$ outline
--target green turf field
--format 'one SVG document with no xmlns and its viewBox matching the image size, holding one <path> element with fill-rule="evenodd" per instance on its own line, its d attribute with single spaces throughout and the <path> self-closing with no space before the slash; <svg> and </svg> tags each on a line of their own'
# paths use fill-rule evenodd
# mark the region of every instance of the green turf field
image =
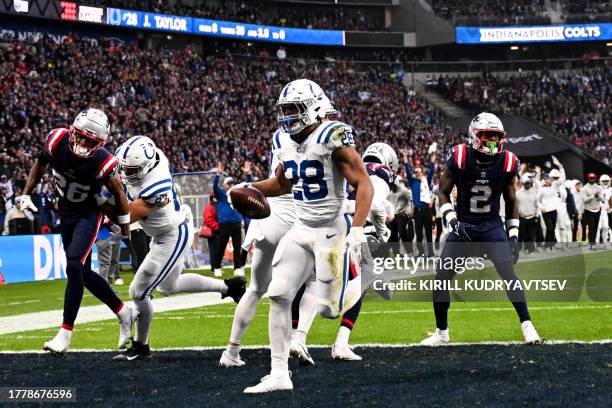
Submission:
<svg viewBox="0 0 612 408">
<path fill-rule="evenodd" d="M 365 303 L 351 339 L 354 344 L 373 343 L 417 343 L 435 328 L 432 308 L 430 302 L 409 302 L 398 300 L 388 302 L 378 300 L 374 294 Z M 177 347 L 221 346 L 226 344 L 229 335 L 235 304 L 224 304 L 192 309 L 183 309 L 156 314 L 151 331 L 151 344 L 154 348 Z M 599 340 L 612 338 L 612 302 L 590 302 L 583 296 L 581 302 L 530 302 L 531 318 L 545 340 Z M 457 342 L 518 341 L 522 339 L 520 328 L 511 304 L 506 302 L 454 302 L 449 315 L 452 340 Z M 59 281 L 43 282 L 0 286 L 0 317 L 62 308 L 64 281 Z M 73 336 L 72 349 L 111 349 L 116 346 L 118 328 L 115 319 L 78 325 Z M 43 342 L 54 336 L 56 328 L 0 335 L 0 350 L 40 350 Z M 267 323 L 268 302 L 264 299 L 244 340 L 243 345 L 268 344 Z M 312 344 L 332 344 L 340 321 L 327 321 L 317 317 L 308 340 Z M 547 261 L 536 261 L 517 265 L 520 278 L 548 269 L 554 274 L 563 269 L 562 264 L 568 264 L 567 260 L 554 263 Z M 590 254 L 585 259 L 587 274 L 597 271 L 606 271 L 612 263 L 612 251 Z M 122 298 L 126 299 L 128 285 L 132 275 L 124 272 L 125 285 L 117 288 Z M 83 305 L 98 305 L 98 301 L 88 294 L 83 301 Z"/>
</svg>

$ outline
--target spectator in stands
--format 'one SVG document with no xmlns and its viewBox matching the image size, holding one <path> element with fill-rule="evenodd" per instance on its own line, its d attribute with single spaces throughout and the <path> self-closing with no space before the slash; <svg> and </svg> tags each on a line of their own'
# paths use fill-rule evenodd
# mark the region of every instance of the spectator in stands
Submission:
<svg viewBox="0 0 612 408">
<path fill-rule="evenodd" d="M 584 203 L 584 210 L 581 215 L 587 230 L 588 230 L 588 237 L 590 245 L 590 250 L 596 250 L 596 239 L 598 226 L 601 213 L 601 204 L 603 201 L 603 190 L 600 185 L 597 184 L 597 176 L 593 173 L 589 173 L 587 176 L 587 184 L 581 189 L 582 200 Z"/>
<path fill-rule="evenodd" d="M 28 211 L 22 211 L 20 199 L 16 197 L 14 205 L 7 212 L 4 221 L 3 235 L 14 235 L 33 234 L 33 224 L 34 216 Z M 26 223 L 22 221 L 26 219 Z"/>
<path fill-rule="evenodd" d="M 209 197 L 209 201 L 204 208 L 203 217 L 203 226 L 200 231 L 200 237 L 205 238 L 207 241 L 209 252 L 209 256 L 211 261 L 211 265 L 214 265 L 213 258 L 217 256 L 218 252 L 218 235 L 220 227 L 217 217 L 217 205 L 218 201 L 214 192 L 212 192 Z M 212 267 L 215 277 L 221 277 L 222 275 L 221 269 Z"/>
<path fill-rule="evenodd" d="M 98 273 L 112 286 L 116 279 L 120 279 L 119 270 L 120 248 L 120 243 L 115 237 L 111 235 L 110 220 L 105 219 L 103 224 L 100 227 L 96 240 L 96 244 L 99 268 Z"/>
<path fill-rule="evenodd" d="M 2 189 L 3 190 L 5 199 L 9 200 L 12 199 L 13 195 L 13 187 L 11 182 L 7 177 L 7 175 L 3 174 L 1 175 L 0 176 L 0 189 Z"/>
<path fill-rule="evenodd" d="M 404 160 L 407 180 L 411 190 L 413 199 L 415 232 L 417 243 L 417 249 L 419 254 L 425 254 L 422 241 L 424 235 L 427 243 L 427 256 L 433 256 L 433 240 L 432 235 L 433 225 L 431 205 L 431 185 L 435 170 L 435 159 L 433 153 L 430 159 L 429 169 L 426 176 L 424 173 L 424 168 L 420 165 L 416 165 L 413 170 L 411 157 L 412 149 L 403 148 L 402 152 Z"/>
<path fill-rule="evenodd" d="M 230 177 L 225 177 L 223 181 L 223 185 L 219 186 L 220 177 L 224 171 L 224 165 L 219 161 L 217 168 L 217 172 L 213 180 L 213 190 L 218 201 L 217 206 L 217 211 L 219 227 L 219 232 L 218 251 L 213 261 L 212 268 L 214 274 L 218 277 L 221 266 L 225 250 L 230 238 L 232 238 L 234 271 L 234 276 L 243 276 L 244 273 L 241 267 L 241 254 L 242 234 L 241 225 L 243 221 L 241 214 L 232 207 L 228 202 L 227 191 L 236 184 L 234 178 Z"/>
<path fill-rule="evenodd" d="M 533 188 L 533 183 L 528 174 L 522 176 L 522 187 L 516 191 L 516 195 L 519 211 L 520 222 L 519 227 L 519 239 L 523 244 L 523 249 L 528 253 L 535 252 L 536 230 L 539 220 L 539 207 L 538 192 Z"/>
</svg>

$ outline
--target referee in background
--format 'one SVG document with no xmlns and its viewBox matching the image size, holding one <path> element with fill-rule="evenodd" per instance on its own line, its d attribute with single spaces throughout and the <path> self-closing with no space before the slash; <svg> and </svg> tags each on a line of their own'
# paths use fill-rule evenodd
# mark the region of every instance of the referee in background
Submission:
<svg viewBox="0 0 612 408">
<path fill-rule="evenodd" d="M 430 157 L 430 164 L 427 176 L 425 176 L 423 167 L 419 165 L 413 169 L 411 162 L 411 149 L 403 149 L 402 152 L 404 160 L 407 179 L 408 184 L 412 193 L 412 197 L 414 210 L 413 214 L 418 254 L 424 254 L 423 245 L 423 231 L 427 242 L 427 251 L 426 255 L 430 257 L 434 255 L 432 240 L 432 234 L 433 226 L 431 204 L 431 184 L 435 170 L 435 157 L 433 151 Z"/>
</svg>

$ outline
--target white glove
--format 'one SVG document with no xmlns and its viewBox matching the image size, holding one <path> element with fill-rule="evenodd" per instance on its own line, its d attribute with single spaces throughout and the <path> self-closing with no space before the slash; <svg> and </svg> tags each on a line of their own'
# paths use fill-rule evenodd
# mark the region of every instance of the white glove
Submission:
<svg viewBox="0 0 612 408">
<path fill-rule="evenodd" d="M 110 239 L 115 242 L 120 242 L 123 240 L 128 238 L 129 237 L 123 235 L 122 232 L 121 228 L 119 225 L 110 223 L 109 227 L 110 231 L 110 235 L 109 239 Z"/>
<path fill-rule="evenodd" d="M 22 195 L 15 198 L 19 199 L 21 204 L 21 209 L 24 210 L 30 210 L 34 212 L 38 212 L 38 209 L 33 203 L 30 195 Z"/>
<path fill-rule="evenodd" d="M 345 246 L 345 250 L 349 252 L 350 259 L 352 259 L 354 265 L 360 270 L 362 265 L 364 261 L 363 252 L 362 252 L 364 248 L 367 249 L 367 239 L 364 233 L 363 227 L 351 227 L 350 231 L 346 238 Z"/>
<path fill-rule="evenodd" d="M 250 187 L 251 185 L 251 183 L 246 182 L 242 182 L 240 183 L 235 185 L 230 188 L 226 193 L 228 203 L 232 209 L 235 209 L 232 203 L 231 198 L 231 194 L 230 194 L 233 189 L 241 187 Z"/>
<path fill-rule="evenodd" d="M 192 211 L 190 206 L 186 204 L 182 204 L 180 210 L 181 213 L 185 215 L 185 219 L 183 223 L 185 224 L 189 224 L 193 222 L 193 216 Z"/>
</svg>

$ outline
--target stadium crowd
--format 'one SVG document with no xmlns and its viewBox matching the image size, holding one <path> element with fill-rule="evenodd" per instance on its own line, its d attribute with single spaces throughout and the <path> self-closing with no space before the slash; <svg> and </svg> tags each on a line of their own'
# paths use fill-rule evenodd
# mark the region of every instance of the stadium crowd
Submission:
<svg viewBox="0 0 612 408">
<path fill-rule="evenodd" d="M 462 21 L 469 20 L 480 23 L 493 22 L 502 22 L 508 24 L 516 24 L 520 22 L 535 22 L 539 20 L 542 22 L 550 22 L 549 17 L 544 17 L 542 13 L 545 9 L 543 0 L 515 0 L 511 1 L 497 0 L 490 1 L 480 0 L 472 1 L 468 2 L 460 0 L 430 0 L 433 11 L 439 16 L 447 20 Z"/>
<path fill-rule="evenodd" d="M 319 83 L 333 100 L 343 120 L 355 126 L 355 134 L 361 149 L 374 140 L 387 142 L 398 148 L 412 145 L 415 160 L 423 160 L 432 141 L 449 146 L 458 135 L 445 126 L 442 113 L 401 83 L 403 73 L 399 68 L 388 64 L 353 64 L 345 62 L 314 62 L 302 60 L 282 60 L 272 56 L 266 47 L 251 56 L 232 56 L 227 48 L 200 55 L 186 49 L 139 49 L 134 45 L 120 46 L 112 42 L 96 45 L 72 37 L 59 46 L 47 37 L 35 44 L 8 42 L 0 46 L 0 116 L 0 173 L 10 178 L 15 196 L 19 195 L 28 171 L 50 129 L 68 126 L 79 111 L 87 106 L 98 106 L 108 114 L 112 124 L 111 135 L 107 148 L 112 151 L 125 140 L 135 134 L 148 134 L 170 158 L 173 172 L 211 170 L 222 160 L 229 175 L 238 175 L 244 160 L 252 160 L 254 178 L 267 176 L 269 143 L 262 143 L 276 126 L 274 105 L 283 85 L 291 79 L 307 77 Z M 43 208 L 52 208 L 53 200 L 46 200 L 49 204 Z M 49 184 L 54 178 L 48 175 Z"/>
<path fill-rule="evenodd" d="M 593 68 L 586 68 L 570 73 L 558 73 L 545 71 L 506 76 L 486 75 L 478 77 L 441 76 L 437 81 L 436 89 L 454 102 L 475 112 L 485 110 L 500 113 L 512 113 L 529 117 L 552 128 L 558 136 L 565 138 L 600 158 L 608 164 L 612 164 L 612 115 L 609 108 L 612 101 L 612 64 L 604 63 Z"/>
<path fill-rule="evenodd" d="M 173 2 L 158 0 L 128 0 L 124 1 L 108 0 L 86 0 L 81 3 L 88 5 L 116 7 L 125 9 L 142 10 L 161 13 L 257 24 L 262 24 L 289 27 L 359 31 L 385 31 L 383 11 L 381 8 L 360 8 L 347 6 L 329 5 L 322 13 L 320 4 L 315 6 L 306 4 L 274 5 L 277 9 L 275 13 L 266 12 L 260 1 L 251 0 L 197 1 L 187 1 L 177 0 Z"/>
</svg>

